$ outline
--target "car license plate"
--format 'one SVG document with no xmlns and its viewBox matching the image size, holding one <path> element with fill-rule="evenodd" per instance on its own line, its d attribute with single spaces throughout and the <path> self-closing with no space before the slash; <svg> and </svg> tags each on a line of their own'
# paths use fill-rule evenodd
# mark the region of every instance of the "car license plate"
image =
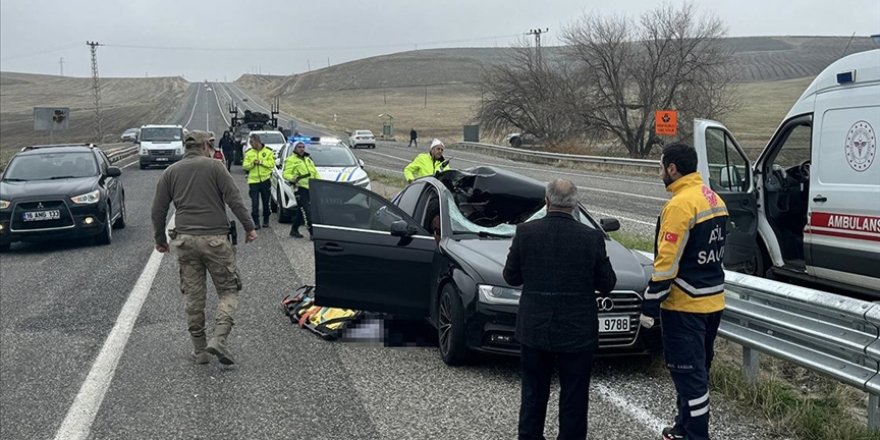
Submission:
<svg viewBox="0 0 880 440">
<path fill-rule="evenodd" d="M 607 333 L 626 332 L 630 330 L 630 318 L 627 316 L 609 316 L 605 317 L 599 316 L 599 333 Z"/>
<path fill-rule="evenodd" d="M 23 221 L 35 221 L 56 220 L 60 219 L 60 210 L 51 210 L 47 211 L 43 211 L 25 212 L 23 215 Z"/>
<path fill-rule="evenodd" d="M 168 158 L 162 157 L 157 157 L 156 160 L 159 161 L 168 161 Z"/>
</svg>

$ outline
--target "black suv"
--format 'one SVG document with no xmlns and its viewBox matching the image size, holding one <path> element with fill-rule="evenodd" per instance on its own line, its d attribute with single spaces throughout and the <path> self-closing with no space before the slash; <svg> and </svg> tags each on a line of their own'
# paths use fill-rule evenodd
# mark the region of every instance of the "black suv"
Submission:
<svg viewBox="0 0 880 440">
<path fill-rule="evenodd" d="M 125 205 L 123 184 L 118 178 L 121 174 L 120 168 L 112 165 L 103 151 L 92 144 L 26 146 L 12 158 L 0 179 L 0 251 L 7 251 L 13 241 L 41 241 L 85 237 L 93 237 L 98 244 L 110 244 L 112 237 L 112 229 L 125 227 Z"/>
</svg>

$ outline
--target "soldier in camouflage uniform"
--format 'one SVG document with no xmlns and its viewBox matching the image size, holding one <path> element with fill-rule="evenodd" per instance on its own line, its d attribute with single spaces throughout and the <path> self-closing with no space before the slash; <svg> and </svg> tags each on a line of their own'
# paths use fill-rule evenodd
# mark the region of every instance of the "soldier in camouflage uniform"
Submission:
<svg viewBox="0 0 880 440">
<path fill-rule="evenodd" d="M 180 270 L 180 289 L 185 298 L 188 327 L 194 348 L 193 359 L 196 364 L 208 364 L 212 353 L 223 364 L 229 365 L 234 363 L 226 347 L 226 340 L 234 324 L 234 314 L 242 285 L 236 265 L 235 250 L 229 239 L 230 225 L 226 215 L 227 204 L 246 230 L 246 243 L 256 239 L 255 225 L 244 204 L 235 183 L 223 164 L 211 158 L 214 152 L 212 132 L 192 131 L 187 134 L 185 141 L 185 154 L 182 160 L 167 168 L 159 179 L 152 208 L 152 218 L 155 236 L 155 250 L 164 253 L 172 249 L 177 256 Z M 218 307 L 212 339 L 206 342 L 205 325 L 205 306 L 207 290 L 206 270 L 210 274 L 219 297 Z M 169 231 L 170 245 L 166 236 L 166 222 L 171 202 L 175 207 L 175 227 Z"/>
</svg>

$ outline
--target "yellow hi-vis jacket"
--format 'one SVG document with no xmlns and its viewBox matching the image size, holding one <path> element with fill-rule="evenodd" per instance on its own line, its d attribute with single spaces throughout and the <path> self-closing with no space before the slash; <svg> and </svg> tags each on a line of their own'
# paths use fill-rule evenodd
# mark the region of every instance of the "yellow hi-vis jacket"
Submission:
<svg viewBox="0 0 880 440">
<path fill-rule="evenodd" d="M 722 264 L 728 216 L 728 212 L 724 203 L 718 195 L 703 183 L 700 173 L 695 172 L 682 177 L 671 184 L 666 189 L 674 194 L 664 207 L 658 220 L 655 241 L 653 273 L 642 304 L 642 312 L 649 317 L 659 317 L 660 309 L 693 313 L 713 313 L 724 309 L 724 274 Z"/>
<path fill-rule="evenodd" d="M 415 159 L 404 168 L 404 175 L 407 181 L 410 182 L 421 177 L 434 175 L 438 171 L 442 171 L 448 169 L 448 166 L 442 166 L 442 161 L 436 160 L 428 153 L 421 153 L 416 156 Z"/>
<path fill-rule="evenodd" d="M 312 179 L 320 179 L 320 176 L 312 159 L 311 159 L 307 152 L 303 157 L 293 154 L 287 158 L 284 165 L 282 177 L 287 181 L 292 181 L 297 177 L 296 186 L 309 190 L 309 181 Z"/>
<path fill-rule="evenodd" d="M 242 168 L 248 172 L 247 183 L 250 184 L 260 183 L 270 179 L 275 163 L 274 151 L 264 145 L 258 152 L 254 147 L 247 150 L 243 159 Z M 255 160 L 260 160 L 260 165 L 254 164 Z"/>
</svg>

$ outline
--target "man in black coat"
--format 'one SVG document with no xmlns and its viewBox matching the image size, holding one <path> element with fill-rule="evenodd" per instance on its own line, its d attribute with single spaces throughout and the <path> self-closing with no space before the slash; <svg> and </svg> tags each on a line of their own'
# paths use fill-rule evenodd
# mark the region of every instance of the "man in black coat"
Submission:
<svg viewBox="0 0 880 440">
<path fill-rule="evenodd" d="M 232 163 L 234 162 L 235 156 L 235 152 L 236 144 L 233 137 L 229 131 L 224 131 L 223 135 L 219 142 L 219 145 L 223 152 L 225 158 L 227 170 L 231 170 Z"/>
<path fill-rule="evenodd" d="M 516 339 L 521 343 L 522 387 L 518 431 L 519 439 L 542 439 L 554 365 L 559 369 L 560 386 L 559 439 L 587 439 L 588 395 L 593 354 L 598 345 L 598 315 L 595 292 L 610 293 L 616 282 L 616 277 L 606 253 L 604 233 L 579 222 L 573 215 L 577 207 L 577 187 L 569 180 L 557 179 L 547 184 L 546 193 L 547 217 L 519 225 L 512 243 L 503 273 L 505 281 L 513 286 L 523 285 L 516 322 Z"/>
</svg>

